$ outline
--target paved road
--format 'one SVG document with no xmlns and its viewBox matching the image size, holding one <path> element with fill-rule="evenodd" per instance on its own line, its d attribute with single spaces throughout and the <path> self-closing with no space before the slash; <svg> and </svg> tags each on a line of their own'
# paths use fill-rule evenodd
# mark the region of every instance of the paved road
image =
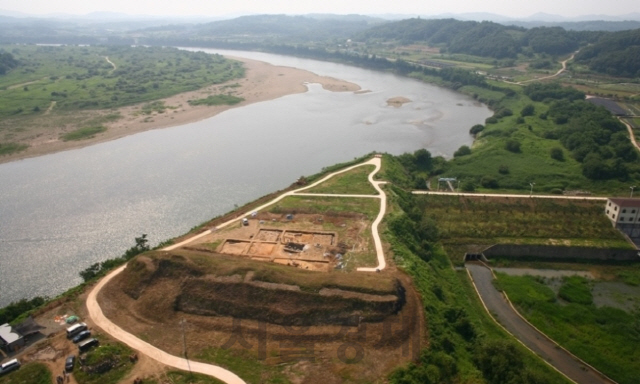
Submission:
<svg viewBox="0 0 640 384">
<path fill-rule="evenodd" d="M 337 197 L 372 198 L 376 198 L 380 199 L 380 209 L 378 215 L 372 224 L 372 234 L 375 246 L 378 264 L 376 267 L 358 268 L 357 271 L 364 272 L 374 272 L 387 268 L 382 245 L 378 230 L 379 224 L 383 218 L 386 211 L 386 194 L 379 186 L 387 182 L 373 180 L 374 175 L 380 170 L 381 164 L 381 158 L 375 157 L 368 161 L 352 166 L 330 174 L 310 185 L 291 191 L 285 193 L 277 197 L 273 200 L 265 204 L 217 226 L 216 228 L 223 228 L 231 224 L 241 220 L 252 212 L 262 210 L 278 202 L 286 197 L 295 195 L 306 196 Z M 369 174 L 368 179 L 377 191 L 379 195 L 335 194 L 325 194 L 305 193 L 304 191 L 312 188 L 324 182 L 337 175 L 365 165 L 374 165 L 375 169 Z M 211 229 L 203 232 L 176 244 L 163 248 L 163 250 L 168 251 L 173 250 L 188 244 L 200 238 L 212 233 Z"/>
<path fill-rule="evenodd" d="M 580 200 L 605 201 L 608 199 L 605 197 L 581 196 L 550 195 L 542 195 L 510 194 L 490 194 L 455 192 L 456 193 L 449 192 L 427 191 L 417 190 L 412 192 L 413 194 L 420 195 L 422 194 L 427 195 L 429 194 L 434 195 L 466 196 L 485 197 L 499 197 L 528 198 L 526 197 L 545 199 L 557 199 Z"/>
<path fill-rule="evenodd" d="M 127 332 L 110 321 L 103 313 L 97 301 L 97 296 L 101 289 L 114 277 L 123 271 L 126 267 L 126 265 L 113 271 L 99 282 L 90 293 L 86 301 L 89 316 L 95 324 L 117 340 L 163 364 L 169 366 L 185 371 L 189 370 L 211 376 L 230 384 L 246 384 L 243 380 L 232 372 L 218 366 L 192 361 L 187 361 L 186 359 L 171 355 L 165 352 Z"/>
<path fill-rule="evenodd" d="M 600 383 L 614 384 L 614 382 L 601 376 L 583 362 L 559 347 L 553 342 L 521 318 L 504 297 L 492 284 L 493 276 L 490 269 L 480 264 L 467 263 L 466 268 L 471 274 L 480 297 L 490 314 L 514 336 L 559 371 L 577 383 L 583 384 Z"/>
</svg>

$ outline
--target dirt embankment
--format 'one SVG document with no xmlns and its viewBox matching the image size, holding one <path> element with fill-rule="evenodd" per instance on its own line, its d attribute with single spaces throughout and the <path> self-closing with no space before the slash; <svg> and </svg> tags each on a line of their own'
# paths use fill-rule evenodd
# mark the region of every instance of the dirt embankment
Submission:
<svg viewBox="0 0 640 384">
<path fill-rule="evenodd" d="M 289 378 L 293 382 L 316 383 L 340 383 L 346 369 L 361 382 L 375 382 L 397 366 L 416 359 L 426 339 L 420 300 L 408 277 L 396 271 L 384 271 L 375 275 L 313 272 L 235 257 L 191 252 L 158 252 L 139 256 L 131 262 L 125 271 L 104 288 L 98 298 L 105 315 L 123 329 L 172 354 L 182 354 L 182 335 L 177 324 L 186 320 L 186 340 L 190 355 L 195 356 L 213 348 L 231 347 L 231 353 L 242 355 L 248 351 L 268 365 L 294 362 L 304 373 L 304 380 L 292 372 Z M 372 283 L 363 284 L 369 277 Z"/>
<path fill-rule="evenodd" d="M 232 58 L 243 62 L 246 70 L 245 78 L 232 80 L 227 83 L 209 86 L 196 91 L 182 93 L 162 100 L 166 108 L 163 112 L 141 113 L 144 103 L 112 110 L 105 110 L 66 112 L 53 110 L 29 120 L 15 121 L 9 119 L 4 123 L 8 127 L 20 126 L 20 129 L 14 130 L 11 141 L 29 145 L 29 149 L 16 153 L 0 157 L 0 163 L 82 147 L 116 139 L 147 130 L 177 126 L 199 121 L 209 118 L 229 109 L 278 98 L 283 96 L 307 91 L 306 83 L 319 83 L 327 90 L 335 92 L 356 92 L 361 88 L 353 83 L 325 76 L 320 76 L 311 72 L 295 68 L 276 66 L 263 62 L 242 58 Z M 118 114 L 122 117 L 112 122 L 103 123 L 107 130 L 90 138 L 77 141 L 64 141 L 59 137 L 65 133 L 94 124 L 95 120 L 105 116 Z M 217 94 L 225 94 L 230 93 L 245 100 L 241 103 L 231 106 L 227 105 L 211 106 L 192 106 L 187 101 Z"/>
</svg>

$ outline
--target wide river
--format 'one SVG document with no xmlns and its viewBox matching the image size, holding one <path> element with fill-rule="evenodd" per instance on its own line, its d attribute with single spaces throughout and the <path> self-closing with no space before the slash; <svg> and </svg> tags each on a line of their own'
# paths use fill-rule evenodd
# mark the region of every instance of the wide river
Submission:
<svg viewBox="0 0 640 384">
<path fill-rule="evenodd" d="M 350 160 L 375 150 L 395 154 L 426 148 L 435 155 L 449 156 L 462 145 L 472 144 L 468 129 L 492 114 L 488 108 L 461 94 L 402 77 L 331 63 L 260 53 L 216 50 L 215 52 L 265 61 L 273 64 L 300 68 L 356 83 L 369 93 L 331 93 L 312 83 L 308 92 L 230 110 L 200 122 L 164 129 L 148 131 L 105 143 L 0 165 L 0 307 L 19 299 L 41 295 L 54 296 L 81 282 L 78 272 L 96 262 L 119 256 L 133 244 L 136 236 L 146 232 L 152 244 L 183 234 L 193 226 L 271 192 L 288 186 L 300 176 L 319 172 L 323 167 Z M 413 101 L 398 108 L 387 106 L 386 99 L 402 95 Z"/>
</svg>

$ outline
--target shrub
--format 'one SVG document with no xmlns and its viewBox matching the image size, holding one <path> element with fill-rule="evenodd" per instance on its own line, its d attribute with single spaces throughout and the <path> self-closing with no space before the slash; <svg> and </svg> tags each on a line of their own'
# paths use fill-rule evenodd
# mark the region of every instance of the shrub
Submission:
<svg viewBox="0 0 640 384">
<path fill-rule="evenodd" d="M 498 169 L 498 172 L 501 174 L 505 175 L 510 173 L 509 167 L 506 165 L 500 165 Z"/>
<path fill-rule="evenodd" d="M 529 104 L 522 108 L 520 115 L 523 117 L 528 116 L 533 116 L 535 112 L 535 107 L 533 104 Z"/>
<path fill-rule="evenodd" d="M 515 153 L 519 153 L 521 152 L 521 148 L 520 142 L 514 139 L 510 139 L 506 141 L 505 145 L 505 149 L 511 152 Z"/>
<path fill-rule="evenodd" d="M 466 181 L 462 183 L 461 187 L 463 192 L 475 192 L 475 183 L 472 181 Z"/>
<path fill-rule="evenodd" d="M 496 124 L 498 123 L 498 119 L 496 117 L 492 116 L 488 118 L 485 121 L 486 124 Z"/>
<path fill-rule="evenodd" d="M 469 146 L 463 145 L 458 150 L 454 152 L 454 157 L 459 157 L 469 155 L 471 154 L 471 150 Z"/>
<path fill-rule="evenodd" d="M 558 147 L 555 147 L 550 150 L 550 154 L 551 158 L 560 161 L 564 161 L 564 153 L 562 149 Z"/>
<path fill-rule="evenodd" d="M 470 134 L 475 136 L 476 135 L 484 130 L 486 128 L 481 124 L 477 124 L 470 128 Z"/>
<path fill-rule="evenodd" d="M 499 187 L 498 181 L 495 178 L 491 176 L 483 176 L 481 180 L 481 185 L 485 188 L 495 189 Z"/>
</svg>

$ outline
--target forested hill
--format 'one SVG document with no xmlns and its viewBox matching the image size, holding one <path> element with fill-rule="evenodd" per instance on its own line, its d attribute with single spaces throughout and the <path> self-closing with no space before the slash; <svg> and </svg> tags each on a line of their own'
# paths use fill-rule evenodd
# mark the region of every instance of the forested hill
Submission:
<svg viewBox="0 0 640 384">
<path fill-rule="evenodd" d="M 631 77 L 640 77 L 640 29 L 618 32 L 606 34 L 597 43 L 584 48 L 576 57 L 577 62 L 588 65 L 591 70 L 605 73 L 616 76 Z"/>
<path fill-rule="evenodd" d="M 199 25 L 193 28 L 193 33 L 200 37 L 212 36 L 228 38 L 240 37 L 246 40 L 248 38 L 258 41 L 282 37 L 291 42 L 322 41 L 335 38 L 345 39 L 376 24 L 384 23 L 384 20 L 363 16 L 314 15 L 306 16 L 266 15 L 256 15 L 252 16 L 245 16 L 229 20 L 218 21 Z"/>
<path fill-rule="evenodd" d="M 498 58 L 515 58 L 518 53 L 543 53 L 555 55 L 569 53 L 576 50 L 582 44 L 592 42 L 602 35 L 602 32 L 587 32 L 567 31 L 558 27 L 543 27 L 528 29 L 512 26 L 507 26 L 491 22 L 460 21 L 452 19 L 425 20 L 421 19 L 409 19 L 373 27 L 356 35 L 354 39 L 360 41 L 367 41 L 376 39 L 385 40 L 395 40 L 404 44 L 423 43 L 441 47 L 441 51 L 447 51 L 451 53 L 459 53 Z"/>
</svg>

